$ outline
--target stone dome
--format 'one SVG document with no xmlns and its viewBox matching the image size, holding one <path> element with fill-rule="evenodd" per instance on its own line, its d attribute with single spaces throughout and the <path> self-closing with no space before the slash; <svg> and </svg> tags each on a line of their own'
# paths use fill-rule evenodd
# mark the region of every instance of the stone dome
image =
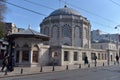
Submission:
<svg viewBox="0 0 120 80">
<path fill-rule="evenodd" d="M 63 15 L 75 15 L 80 16 L 80 13 L 77 11 L 71 8 L 69 8 L 66 6 L 63 8 L 61 8 L 54 11 L 48 16 L 50 16 Z"/>
</svg>

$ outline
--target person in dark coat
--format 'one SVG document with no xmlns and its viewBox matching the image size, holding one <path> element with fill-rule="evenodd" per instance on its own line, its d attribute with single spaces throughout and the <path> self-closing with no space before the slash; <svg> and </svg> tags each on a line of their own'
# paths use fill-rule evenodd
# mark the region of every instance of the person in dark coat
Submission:
<svg viewBox="0 0 120 80">
<path fill-rule="evenodd" d="M 84 59 L 84 64 L 88 64 L 88 57 L 86 55 Z"/>
<path fill-rule="evenodd" d="M 8 58 L 10 57 L 7 56 L 3 59 L 1 71 L 3 71 L 6 66 L 6 70 L 7 69 L 8 63 Z"/>
<path fill-rule="evenodd" d="M 97 56 L 95 54 L 94 58 L 95 62 L 95 66 L 97 63 Z"/>
<path fill-rule="evenodd" d="M 10 71 L 14 71 L 15 62 L 14 57 L 14 55 L 13 55 L 9 58 L 10 60 L 9 59 L 8 70 Z"/>
<path fill-rule="evenodd" d="M 120 56 L 116 55 L 116 61 L 119 65 L 119 57 Z"/>
</svg>

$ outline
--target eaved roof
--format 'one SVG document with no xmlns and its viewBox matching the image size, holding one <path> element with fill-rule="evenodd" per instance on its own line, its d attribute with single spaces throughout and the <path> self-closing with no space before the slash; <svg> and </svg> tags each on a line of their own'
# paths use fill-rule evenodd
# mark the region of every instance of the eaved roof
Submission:
<svg viewBox="0 0 120 80">
<path fill-rule="evenodd" d="M 31 38 L 29 37 L 33 38 L 32 37 L 41 39 L 45 40 L 49 40 L 49 36 L 42 34 L 40 34 L 40 33 L 29 28 L 26 30 L 24 30 L 19 32 L 13 33 L 7 37 L 13 38 L 22 37 L 28 38 L 27 37 Z"/>
</svg>

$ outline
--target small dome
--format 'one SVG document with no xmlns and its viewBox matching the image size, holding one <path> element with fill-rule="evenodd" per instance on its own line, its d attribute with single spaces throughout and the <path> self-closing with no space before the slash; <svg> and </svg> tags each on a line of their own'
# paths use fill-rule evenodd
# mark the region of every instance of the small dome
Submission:
<svg viewBox="0 0 120 80">
<path fill-rule="evenodd" d="M 66 6 L 63 8 L 61 8 L 54 11 L 48 16 L 50 16 L 63 15 L 76 15 L 80 16 L 80 13 L 77 11 L 73 9 L 69 8 Z"/>
</svg>

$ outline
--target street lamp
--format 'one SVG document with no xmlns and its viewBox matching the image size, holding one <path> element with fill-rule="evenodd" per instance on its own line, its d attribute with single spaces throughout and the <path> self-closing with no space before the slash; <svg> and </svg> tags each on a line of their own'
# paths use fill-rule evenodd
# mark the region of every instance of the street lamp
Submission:
<svg viewBox="0 0 120 80">
<path fill-rule="evenodd" d="M 118 33 L 117 44 L 117 53 L 118 55 L 118 52 L 120 57 L 119 48 L 119 31 Z M 115 30 L 116 29 L 120 30 L 117 28 L 120 27 L 120 25 L 115 26 Z"/>
<path fill-rule="evenodd" d="M 118 26 L 115 26 L 115 28 L 116 30 L 119 26 L 120 28 L 120 25 L 116 25 Z"/>
</svg>

